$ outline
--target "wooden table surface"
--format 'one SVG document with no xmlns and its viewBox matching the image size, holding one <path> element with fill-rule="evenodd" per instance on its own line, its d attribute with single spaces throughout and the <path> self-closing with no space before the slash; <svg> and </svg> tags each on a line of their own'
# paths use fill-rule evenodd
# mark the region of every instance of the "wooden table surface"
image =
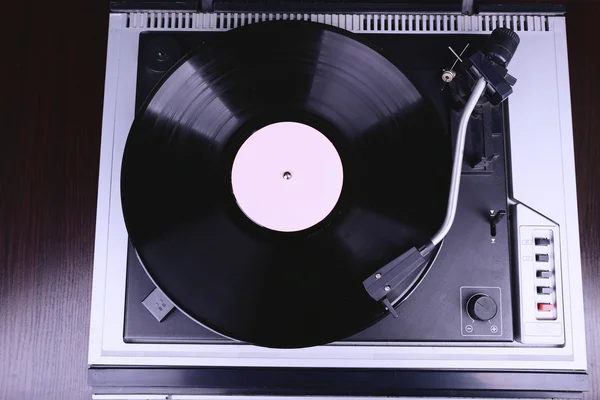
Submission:
<svg viewBox="0 0 600 400">
<path fill-rule="evenodd" d="M 0 67 L 3 72 L 0 92 L 0 399 L 90 399 L 90 392 L 86 382 L 87 354 L 95 217 L 108 14 L 108 3 L 103 1 L 69 0 L 61 2 L 13 1 L 3 4 Z M 600 0 L 581 0 L 568 3 L 568 28 L 581 239 L 589 364 L 593 388 L 586 398 L 595 399 L 600 397 L 598 354 L 600 338 L 596 331 L 600 323 L 600 96 Z"/>
</svg>

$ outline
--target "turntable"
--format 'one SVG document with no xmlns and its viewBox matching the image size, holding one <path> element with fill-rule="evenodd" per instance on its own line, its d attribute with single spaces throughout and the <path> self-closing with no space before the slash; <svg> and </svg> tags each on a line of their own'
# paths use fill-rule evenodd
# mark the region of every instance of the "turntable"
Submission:
<svg viewBox="0 0 600 400">
<path fill-rule="evenodd" d="M 89 358 L 89 381 L 98 399 L 314 396 L 393 397 L 578 398 L 587 386 L 584 327 L 564 14 L 560 8 L 455 5 L 337 2 L 147 2 L 113 2 L 110 19 L 100 173 Z"/>
</svg>

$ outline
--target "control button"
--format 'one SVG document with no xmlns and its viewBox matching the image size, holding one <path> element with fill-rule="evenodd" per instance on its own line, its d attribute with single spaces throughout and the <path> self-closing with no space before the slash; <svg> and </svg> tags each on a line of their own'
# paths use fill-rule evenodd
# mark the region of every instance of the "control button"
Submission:
<svg viewBox="0 0 600 400">
<path fill-rule="evenodd" d="M 155 318 L 158 322 L 162 322 L 167 316 L 175 307 L 162 292 L 162 291 L 156 288 L 141 302 Z"/>
<path fill-rule="evenodd" d="M 538 311 L 551 311 L 554 309 L 554 305 L 553 304 L 543 303 L 538 303 L 537 305 Z"/>
<path fill-rule="evenodd" d="M 497 304 L 492 298 L 487 295 L 483 294 L 476 294 L 469 299 L 467 303 L 467 311 L 470 317 L 474 319 L 482 321 L 486 321 L 490 320 L 496 316 L 497 310 Z"/>
<path fill-rule="evenodd" d="M 550 287 L 546 287 L 538 286 L 537 289 L 537 293 L 540 294 L 551 294 L 553 291 L 554 290 Z"/>
<path fill-rule="evenodd" d="M 546 246 L 550 245 L 550 239 L 546 238 L 535 238 L 535 245 L 538 246 Z"/>
<path fill-rule="evenodd" d="M 466 325 L 465 327 L 465 331 L 468 333 L 472 333 L 473 331 L 473 326 L 471 325 Z"/>
<path fill-rule="evenodd" d="M 494 334 L 498 332 L 498 328 L 497 325 L 491 325 L 490 328 L 491 333 L 495 333 Z"/>
<path fill-rule="evenodd" d="M 537 278 L 541 278 L 546 279 L 550 278 L 552 275 L 553 274 L 549 271 L 543 270 L 538 270 L 536 274 Z"/>
<path fill-rule="evenodd" d="M 549 260 L 549 255 L 547 254 L 536 254 L 535 257 L 537 262 L 548 262 Z"/>
</svg>

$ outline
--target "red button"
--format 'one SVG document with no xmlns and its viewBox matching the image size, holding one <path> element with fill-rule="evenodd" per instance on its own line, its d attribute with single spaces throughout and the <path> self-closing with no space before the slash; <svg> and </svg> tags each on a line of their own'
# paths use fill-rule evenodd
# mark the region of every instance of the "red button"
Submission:
<svg viewBox="0 0 600 400">
<path fill-rule="evenodd" d="M 543 303 L 538 303 L 538 310 L 541 311 L 551 311 L 554 309 L 554 305 L 553 304 Z"/>
</svg>

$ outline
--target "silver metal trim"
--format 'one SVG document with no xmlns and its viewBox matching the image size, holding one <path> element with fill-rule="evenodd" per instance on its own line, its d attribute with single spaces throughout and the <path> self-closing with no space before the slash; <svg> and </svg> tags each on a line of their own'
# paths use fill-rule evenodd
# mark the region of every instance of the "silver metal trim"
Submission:
<svg viewBox="0 0 600 400">
<path fill-rule="evenodd" d="M 472 15 L 474 12 L 474 0 L 462 0 L 462 13 L 466 15 Z"/>
<path fill-rule="evenodd" d="M 471 32 L 490 32 L 499 27 L 507 27 L 519 32 L 535 31 L 540 32 L 550 32 L 552 27 L 547 16 L 539 15 L 507 14 L 495 14 L 483 15 L 398 13 L 350 14 L 286 13 L 263 12 L 257 13 L 235 12 L 203 13 L 168 11 L 151 11 L 143 12 L 139 11 L 123 14 L 127 16 L 125 29 L 145 30 L 150 29 L 187 30 L 200 30 L 223 31 L 253 23 L 277 20 L 299 20 L 316 22 L 334 26 L 354 32 L 391 33 L 404 32 L 408 33 Z"/>
<path fill-rule="evenodd" d="M 508 199 L 513 203 L 521 203 L 539 210 L 560 225 L 565 321 L 565 347 L 494 347 L 496 343 L 483 343 L 471 346 L 428 343 L 386 343 L 375 346 L 334 345 L 295 350 L 276 350 L 259 348 L 243 344 L 215 345 L 136 344 L 123 342 L 123 329 L 127 244 L 127 235 L 121 211 L 119 180 L 122 153 L 129 128 L 134 117 L 135 92 L 139 35 L 142 31 L 162 29 L 125 28 L 127 14 L 111 14 L 110 18 L 97 217 L 92 306 L 88 363 L 94 365 L 221 366 L 280 366 L 449 369 L 497 369 L 586 370 L 586 361 L 575 177 L 565 22 L 564 17 L 549 17 L 550 32 L 522 32 L 521 47 L 511 62 L 511 70 L 520 79 L 509 102 L 512 141 L 519 144 L 511 145 L 512 187 L 515 199 Z M 544 145 L 544 151 L 556 156 L 551 169 L 539 170 L 537 164 L 548 166 L 543 153 L 525 154 L 525 150 L 541 139 Z M 520 110 L 523 104 L 536 104 L 532 107 Z M 210 30 L 201 27 L 188 30 Z M 471 31 L 477 35 L 486 31 Z M 551 196 L 544 195 L 549 189 Z"/>
</svg>

